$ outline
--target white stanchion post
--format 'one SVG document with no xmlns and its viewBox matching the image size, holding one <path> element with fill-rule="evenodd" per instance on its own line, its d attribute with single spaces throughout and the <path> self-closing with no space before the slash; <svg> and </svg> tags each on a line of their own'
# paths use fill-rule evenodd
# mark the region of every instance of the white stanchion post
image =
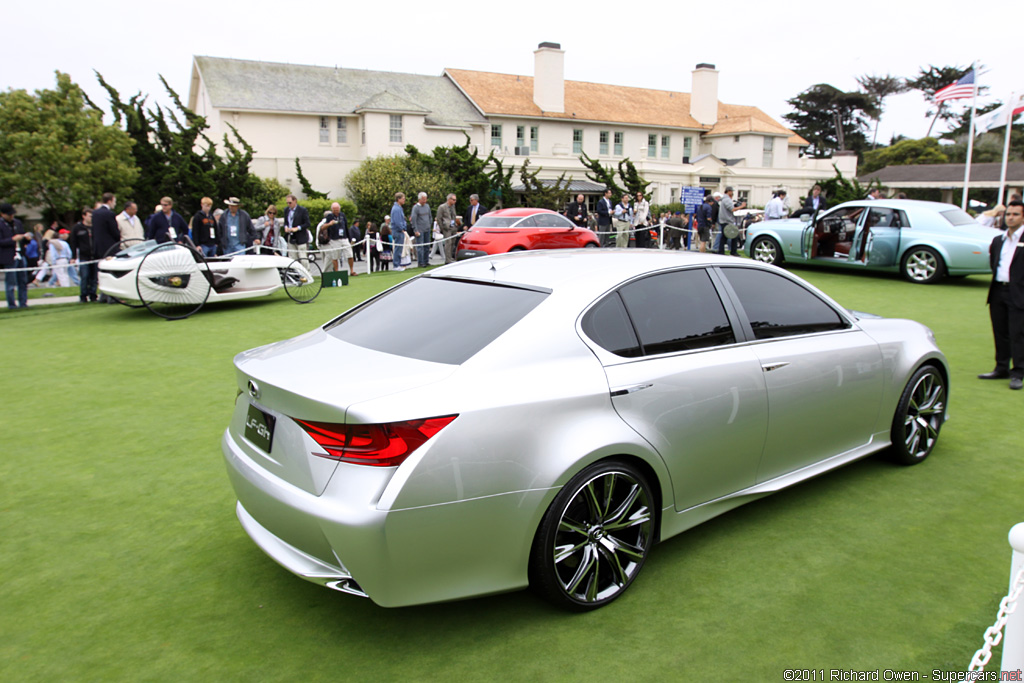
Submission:
<svg viewBox="0 0 1024 683">
<path fill-rule="evenodd" d="M 1004 632 L 1003 650 L 1001 670 L 1017 672 L 1024 669 L 1024 612 L 1019 600 L 1017 607 L 1012 613 L 1008 614 Z M 1014 591 L 1014 580 L 1024 566 L 1024 523 L 1018 523 L 1010 530 L 1008 540 L 1013 550 L 1010 577 L 1010 592 Z"/>
</svg>

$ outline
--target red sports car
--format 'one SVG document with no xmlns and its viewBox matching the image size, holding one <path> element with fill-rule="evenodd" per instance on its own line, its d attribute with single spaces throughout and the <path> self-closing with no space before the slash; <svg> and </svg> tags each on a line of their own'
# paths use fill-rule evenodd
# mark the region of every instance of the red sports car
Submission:
<svg viewBox="0 0 1024 683">
<path fill-rule="evenodd" d="M 577 226 L 562 215 L 548 209 L 524 208 L 509 208 L 492 212 L 480 217 L 475 226 L 465 233 L 458 244 L 457 259 L 461 260 L 478 256 L 526 250 L 595 247 L 600 247 L 599 239 L 591 230 Z"/>
</svg>

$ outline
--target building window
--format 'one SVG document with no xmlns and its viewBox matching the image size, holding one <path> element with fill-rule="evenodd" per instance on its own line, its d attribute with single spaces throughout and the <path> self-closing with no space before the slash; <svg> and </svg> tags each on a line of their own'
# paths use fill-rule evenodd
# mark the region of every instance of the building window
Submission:
<svg viewBox="0 0 1024 683">
<path fill-rule="evenodd" d="M 687 159 L 692 157 L 692 137 L 684 137 L 683 144 L 683 157 Z"/>
<path fill-rule="evenodd" d="M 491 124 L 491 146 L 500 148 L 502 145 L 502 124 Z"/>
<path fill-rule="evenodd" d="M 516 147 L 525 147 L 525 126 L 517 126 L 517 132 Z"/>
<path fill-rule="evenodd" d="M 337 133 L 336 131 L 338 145 L 347 143 L 347 120 L 343 117 L 337 117 Z"/>
<path fill-rule="evenodd" d="M 403 140 L 403 132 L 402 128 L 403 124 L 403 119 L 402 115 L 389 115 L 390 123 L 390 132 L 389 141 L 393 143 L 401 143 Z"/>
<path fill-rule="evenodd" d="M 735 135 L 734 138 L 734 143 L 739 143 L 740 141 L 740 137 L 739 135 Z"/>
<path fill-rule="evenodd" d="M 328 118 L 324 116 L 320 117 L 320 122 L 319 139 L 320 143 L 330 143 L 330 133 L 328 125 Z"/>
<path fill-rule="evenodd" d="M 366 144 L 366 124 L 365 119 L 360 118 L 361 140 L 361 144 L 364 145 Z"/>
<path fill-rule="evenodd" d="M 623 132 L 615 132 L 613 137 L 614 143 L 613 151 L 615 156 L 623 156 Z"/>
<path fill-rule="evenodd" d="M 609 135 L 608 131 L 599 131 L 599 155 L 607 155 L 609 151 Z"/>
<path fill-rule="evenodd" d="M 738 189 L 736 192 L 736 198 L 735 203 L 738 204 L 747 203 L 749 196 L 749 190 L 745 189 Z"/>
<path fill-rule="evenodd" d="M 661 138 L 661 159 L 670 159 L 670 136 L 664 134 Z"/>
<path fill-rule="evenodd" d="M 653 134 L 648 134 L 648 149 L 647 154 L 648 158 L 656 158 L 657 154 L 657 135 Z"/>
<path fill-rule="evenodd" d="M 573 154 L 581 154 L 583 150 L 583 129 L 573 129 Z"/>
<path fill-rule="evenodd" d="M 530 146 L 531 152 L 536 153 L 539 151 L 539 127 L 535 126 L 531 126 L 530 131 Z"/>
<path fill-rule="evenodd" d="M 763 141 L 763 154 L 762 167 L 773 167 L 773 156 L 774 138 L 769 136 L 764 136 Z"/>
</svg>

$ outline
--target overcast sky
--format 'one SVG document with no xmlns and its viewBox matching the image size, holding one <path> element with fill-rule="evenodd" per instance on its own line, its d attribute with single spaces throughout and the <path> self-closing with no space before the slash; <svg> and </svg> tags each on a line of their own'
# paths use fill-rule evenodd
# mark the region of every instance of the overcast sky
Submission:
<svg viewBox="0 0 1024 683">
<path fill-rule="evenodd" d="M 860 74 L 914 76 L 923 65 L 968 65 L 976 59 L 988 70 L 979 80 L 991 90 L 979 105 L 1024 89 L 1019 3 L 1006 0 L 974 4 L 941 0 L 928 4 L 899 0 L 835 3 L 826 1 L 777 3 L 748 0 L 713 2 L 576 3 L 528 0 L 504 3 L 450 2 L 286 2 L 257 0 L 229 6 L 207 1 L 77 3 L 38 0 L 9 4 L 4 11 L 4 54 L 0 64 L 0 88 L 53 88 L 55 70 L 65 71 L 99 103 L 108 103 L 92 72 L 98 71 L 126 97 L 140 91 L 165 104 L 159 73 L 187 100 L 193 55 L 199 55 L 438 75 L 445 67 L 533 75 L 533 51 L 542 41 L 559 42 L 564 50 L 566 79 L 690 92 L 691 71 L 698 62 L 713 62 L 719 70 L 719 97 L 722 102 L 757 106 L 777 119 L 791 110 L 785 101 L 817 82 L 852 91 Z M 893 133 L 922 138 L 929 127 L 921 94 L 914 92 L 887 99 L 878 139 L 887 142 Z"/>
</svg>

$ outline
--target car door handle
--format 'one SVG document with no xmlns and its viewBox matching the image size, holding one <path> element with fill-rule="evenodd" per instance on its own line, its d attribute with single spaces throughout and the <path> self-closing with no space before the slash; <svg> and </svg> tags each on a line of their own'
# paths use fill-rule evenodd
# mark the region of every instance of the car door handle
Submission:
<svg viewBox="0 0 1024 683">
<path fill-rule="evenodd" d="M 611 397 L 621 396 L 637 392 L 650 387 L 654 385 L 650 383 L 639 384 L 618 388 L 612 389 L 610 393 Z"/>
<path fill-rule="evenodd" d="M 787 362 L 777 362 L 773 363 L 767 363 L 762 365 L 763 372 L 770 372 L 777 369 L 788 366 L 791 363 Z"/>
</svg>

